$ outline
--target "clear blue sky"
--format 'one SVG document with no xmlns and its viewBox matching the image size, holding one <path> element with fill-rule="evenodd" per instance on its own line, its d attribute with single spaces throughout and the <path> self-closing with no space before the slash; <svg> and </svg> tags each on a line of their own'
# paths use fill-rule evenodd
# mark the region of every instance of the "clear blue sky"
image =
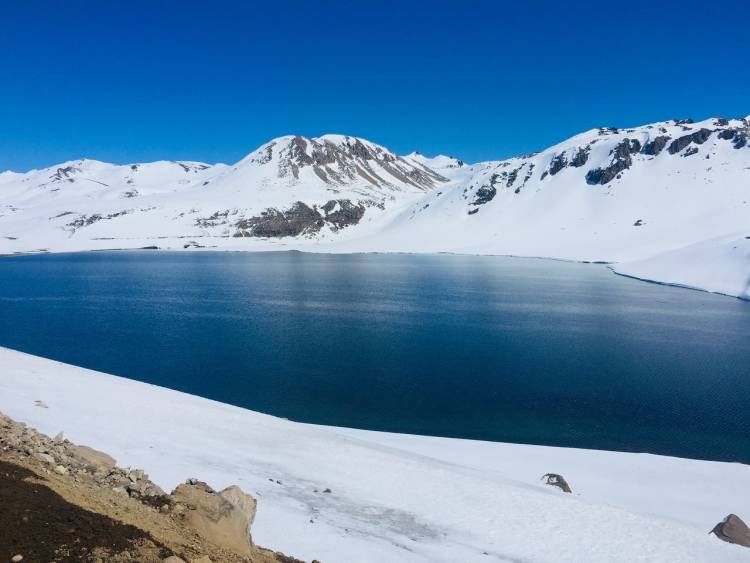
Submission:
<svg viewBox="0 0 750 563">
<path fill-rule="evenodd" d="M 83 156 L 117 162 L 175 159 L 233 162 L 271 137 L 293 133 L 312 136 L 332 132 L 363 136 L 401 153 L 417 149 L 427 154 L 447 153 L 472 161 L 534 151 L 596 125 L 626 126 L 675 117 L 744 116 L 750 113 L 750 56 L 747 42 L 750 4 L 747 0 L 586 2 L 358 1 L 137 1 L 0 1 L 0 169 L 25 170 Z"/>
</svg>

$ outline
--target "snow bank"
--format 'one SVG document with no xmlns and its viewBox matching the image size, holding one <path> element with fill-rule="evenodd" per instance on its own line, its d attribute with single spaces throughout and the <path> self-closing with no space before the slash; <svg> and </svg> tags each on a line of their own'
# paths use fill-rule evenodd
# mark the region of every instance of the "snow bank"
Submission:
<svg viewBox="0 0 750 563">
<path fill-rule="evenodd" d="M 750 236 L 740 235 L 733 235 L 703 242 L 651 257 L 647 259 L 619 264 L 612 268 L 620 274 L 641 279 L 702 290 L 750 299 Z"/>
<path fill-rule="evenodd" d="M 679 459 L 650 455 L 555 448 L 400 435 L 300 424 L 201 398 L 0 348 L 0 410 L 53 436 L 62 429 L 68 438 L 112 453 L 120 464 L 146 468 L 153 480 L 168 489 L 190 476 L 200 477 L 216 487 L 238 484 L 258 498 L 259 508 L 253 535 L 257 542 L 298 557 L 334 562 L 613 561 L 715 562 L 750 561 L 750 550 L 722 542 L 706 532 L 727 513 L 748 509 L 739 492 L 750 490 L 750 468 L 744 465 Z M 573 486 L 573 496 L 540 484 L 539 477 L 545 472 L 561 472 Z M 49 408 L 36 407 L 35 400 L 42 400 Z"/>
</svg>

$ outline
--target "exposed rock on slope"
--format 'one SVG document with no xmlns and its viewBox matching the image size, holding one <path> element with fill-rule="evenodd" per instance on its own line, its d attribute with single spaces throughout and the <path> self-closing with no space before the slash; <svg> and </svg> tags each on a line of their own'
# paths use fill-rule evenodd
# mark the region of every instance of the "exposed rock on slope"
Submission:
<svg viewBox="0 0 750 563">
<path fill-rule="evenodd" d="M 138 561 L 144 563 L 167 561 L 208 562 L 295 563 L 295 559 L 254 546 L 250 536 L 250 529 L 255 513 L 255 500 L 235 486 L 216 494 L 207 484 L 190 480 L 167 496 L 142 470 L 117 468 L 110 456 L 87 447 L 69 443 L 61 434 L 51 439 L 0 414 L 0 512 L 0 560 L 7 561 L 20 554 L 22 561 Z"/>
<path fill-rule="evenodd" d="M 299 136 L 285 137 L 274 140 L 260 148 L 240 162 L 238 166 L 251 163 L 263 166 L 269 165 L 275 169 L 279 178 L 289 178 L 300 179 L 301 171 L 308 167 L 323 182 L 335 185 L 343 185 L 354 182 L 363 182 L 376 186 L 391 186 L 395 187 L 407 185 L 422 190 L 429 189 L 447 180 L 426 166 L 416 166 L 381 146 L 359 138 L 339 135 L 326 135 L 319 138 L 307 138 Z"/>
<path fill-rule="evenodd" d="M 347 227 L 355 225 L 361 220 L 370 202 L 362 202 L 354 203 L 350 200 L 330 200 L 321 206 L 315 205 L 311 207 L 300 201 L 295 202 L 289 209 L 279 210 L 274 208 L 265 210 L 257 216 L 239 220 L 236 224 L 237 230 L 232 236 L 237 237 L 294 237 L 302 235 L 314 235 L 327 226 L 334 232 Z"/>
<path fill-rule="evenodd" d="M 185 522 L 206 538 L 211 538 L 213 542 L 242 556 L 252 557 L 254 548 L 250 535 L 250 527 L 255 517 L 256 501 L 236 486 L 231 486 L 218 493 L 205 483 L 192 479 L 178 486 L 170 496 L 170 500 L 177 505 L 182 505 L 187 508 L 183 513 Z"/>
</svg>

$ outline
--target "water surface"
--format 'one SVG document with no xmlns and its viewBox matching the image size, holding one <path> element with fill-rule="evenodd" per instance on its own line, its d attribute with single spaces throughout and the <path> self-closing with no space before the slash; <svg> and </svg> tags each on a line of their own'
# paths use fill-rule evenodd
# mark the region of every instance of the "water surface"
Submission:
<svg viewBox="0 0 750 563">
<path fill-rule="evenodd" d="M 614 275 L 604 266 L 519 258 L 393 255 L 320 255 L 297 253 L 227 253 L 109 252 L 15 257 L 0 260 L 0 345 L 301 421 L 391 431 L 492 440 L 659 453 L 689 457 L 750 462 L 750 304 L 736 299 L 641 282 Z"/>
</svg>

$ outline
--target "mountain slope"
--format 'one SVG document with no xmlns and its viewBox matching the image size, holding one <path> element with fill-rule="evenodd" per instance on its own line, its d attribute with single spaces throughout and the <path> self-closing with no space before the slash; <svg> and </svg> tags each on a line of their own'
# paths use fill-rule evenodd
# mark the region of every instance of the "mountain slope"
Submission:
<svg viewBox="0 0 750 563">
<path fill-rule="evenodd" d="M 400 214 L 377 237 L 346 248 L 363 250 L 527 255 L 586 261 L 628 262 L 649 259 L 659 263 L 661 253 L 670 253 L 662 268 L 648 269 L 653 275 L 637 276 L 679 284 L 679 276 L 690 276 L 682 284 L 703 288 L 724 288 L 719 291 L 747 298 L 749 252 L 707 252 L 716 259 L 693 263 L 690 252 L 674 253 L 679 249 L 722 237 L 742 239 L 750 234 L 750 121 L 716 119 L 701 122 L 669 121 L 626 130 L 602 129 L 588 131 L 534 155 L 472 165 L 467 179 L 447 189 L 434 191 Z M 719 280 L 717 265 L 730 279 Z M 686 262 L 678 265 L 674 262 L 681 256 Z M 626 268 L 634 275 L 640 269 Z"/>
<path fill-rule="evenodd" d="M 58 166 L 22 174 L 7 172 L 0 175 L 0 188 L 3 204 L 0 214 L 0 229 L 9 250 L 28 251 L 37 249 L 96 248 L 99 241 L 117 240 L 119 245 L 130 247 L 128 240 L 135 239 L 142 245 L 150 239 L 224 239 L 234 237 L 300 237 L 323 236 L 381 215 L 384 210 L 404 205 L 449 180 L 420 162 L 406 160 L 371 142 L 353 137 L 328 135 L 313 139 L 296 136 L 281 137 L 264 145 L 233 166 L 175 162 L 164 162 L 118 166 L 87 160 L 64 163 Z"/>
<path fill-rule="evenodd" d="M 634 259 L 750 228 L 750 150 L 747 143 L 749 129 L 747 121 L 709 120 L 701 123 L 665 122 L 627 130 L 602 129 L 589 131 L 534 155 L 474 165 L 469 181 L 449 189 L 431 193 L 394 220 L 385 239 L 410 241 L 414 250 L 517 254 L 597 261 L 621 261 Z"/>
</svg>

